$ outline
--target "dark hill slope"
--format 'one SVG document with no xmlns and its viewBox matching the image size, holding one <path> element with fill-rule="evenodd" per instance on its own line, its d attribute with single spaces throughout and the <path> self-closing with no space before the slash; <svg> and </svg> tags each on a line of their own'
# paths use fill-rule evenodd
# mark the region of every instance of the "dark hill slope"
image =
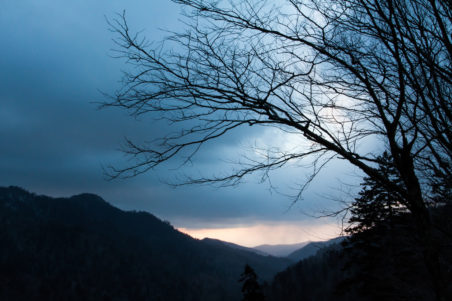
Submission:
<svg viewBox="0 0 452 301">
<path fill-rule="evenodd" d="M 304 242 L 293 244 L 270 245 L 269 244 L 261 245 L 254 247 L 254 249 L 264 253 L 279 257 L 286 257 L 293 252 L 302 248 L 311 242 L 307 241 L 305 242 Z"/>
<path fill-rule="evenodd" d="M 344 237 L 336 237 L 338 238 L 331 239 L 327 241 L 313 242 L 311 242 L 307 244 L 301 248 L 289 254 L 287 257 L 295 262 L 297 262 L 304 259 L 315 255 L 318 251 L 331 245 L 341 243 L 339 242 L 343 241 Z"/>
<path fill-rule="evenodd" d="M 352 301 L 356 300 L 365 301 L 378 301 L 382 300 L 401 301 L 411 300 L 424 301 L 436 300 L 432 278 L 425 264 L 422 243 L 415 234 L 415 228 L 410 214 L 406 213 L 382 221 L 381 223 L 360 233 L 353 234 L 340 243 L 334 240 L 327 246 L 318 250 L 314 256 L 309 256 L 276 275 L 271 285 L 266 287 L 267 300 L 274 301 L 284 300 L 289 301 L 307 300 L 318 301 Z M 446 205 L 430 209 L 432 220 L 435 226 L 434 239 L 439 243 L 436 248 L 440 262 L 439 266 L 445 289 L 443 293 L 446 300 L 452 300 L 452 205 Z"/>
<path fill-rule="evenodd" d="M 237 281 L 245 263 L 250 264 L 259 274 L 268 279 L 288 265 L 289 261 L 271 257 L 264 257 L 247 251 L 199 241 L 179 232 L 150 214 L 141 212 L 125 212 L 113 207 L 96 195 L 83 194 L 67 198 L 54 198 L 34 195 L 16 187 L 0 188 L 0 300 L 238 300 L 240 296 L 240 285 Z"/>
</svg>

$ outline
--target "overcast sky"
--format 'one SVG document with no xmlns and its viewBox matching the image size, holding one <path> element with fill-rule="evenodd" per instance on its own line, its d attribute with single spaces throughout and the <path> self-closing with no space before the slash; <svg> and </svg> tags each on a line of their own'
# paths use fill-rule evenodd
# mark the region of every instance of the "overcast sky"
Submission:
<svg viewBox="0 0 452 301">
<path fill-rule="evenodd" d="M 160 40 L 165 34 L 158 28 L 176 30 L 184 29 L 180 21 L 180 8 L 167 0 L 96 0 L 61 1 L 53 0 L 2 0 L 0 12 L 0 127 L 0 186 L 17 185 L 35 193 L 56 196 L 68 196 L 84 192 L 96 193 L 114 205 L 127 210 L 145 210 L 198 237 L 211 236 L 247 245 L 263 243 L 292 243 L 308 240 L 323 240 L 337 234 L 336 220 L 312 219 L 308 214 L 317 214 L 338 205 L 331 198 L 342 199 L 341 190 L 349 189 L 343 182 L 353 183 L 358 179 L 355 171 L 341 161 L 333 162 L 332 166 L 323 172 L 304 195 L 303 200 L 291 207 L 292 198 L 276 193 L 270 193 L 268 184 L 260 184 L 257 177 L 248 178 L 245 184 L 232 188 L 218 188 L 207 186 L 191 186 L 174 189 L 162 183 L 176 178 L 179 172 L 167 167 L 178 166 L 176 162 L 136 178 L 124 180 L 106 181 L 102 169 L 102 165 L 127 163 L 119 148 L 125 136 L 140 141 L 150 140 L 162 133 L 160 127 L 149 119 L 135 120 L 122 111 L 111 109 L 98 110 L 94 102 L 104 100 L 101 91 L 112 93 L 120 87 L 121 69 L 126 68 L 123 61 L 111 58 L 114 36 L 108 29 L 105 17 L 112 18 L 119 12 L 126 10 L 130 28 L 142 31 L 150 40 Z M 285 144 L 298 142 L 268 128 L 256 130 L 240 130 L 223 139 L 207 145 L 200 154 L 195 164 L 189 167 L 191 173 L 224 172 L 229 169 L 223 158 L 233 159 L 253 144 Z M 304 167 L 292 167 L 274 174 L 271 181 L 284 193 L 294 193 L 290 188 L 306 179 L 307 171 Z"/>
</svg>

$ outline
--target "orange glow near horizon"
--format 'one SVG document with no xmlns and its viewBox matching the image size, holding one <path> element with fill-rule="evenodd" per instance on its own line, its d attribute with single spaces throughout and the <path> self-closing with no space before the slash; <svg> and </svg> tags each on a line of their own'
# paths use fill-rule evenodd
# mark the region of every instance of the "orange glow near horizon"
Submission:
<svg viewBox="0 0 452 301">
<path fill-rule="evenodd" d="M 208 237 L 238 244 L 243 246 L 252 247 L 264 244 L 293 244 L 308 241 L 324 241 L 339 236 L 341 232 L 341 228 L 335 223 L 315 225 L 305 225 L 297 223 L 276 223 L 274 224 L 261 224 L 241 227 L 221 228 L 206 228 L 202 229 L 178 228 L 178 230 L 195 238 L 202 239 Z"/>
</svg>

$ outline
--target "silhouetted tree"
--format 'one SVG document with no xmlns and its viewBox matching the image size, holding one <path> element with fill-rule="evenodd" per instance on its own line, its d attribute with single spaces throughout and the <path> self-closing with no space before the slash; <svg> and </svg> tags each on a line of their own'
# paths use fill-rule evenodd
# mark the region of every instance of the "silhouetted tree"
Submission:
<svg viewBox="0 0 452 301">
<path fill-rule="evenodd" d="M 430 177 L 447 178 L 452 172 L 452 103 L 450 97 L 452 89 L 452 2 L 435 0 L 352 0 L 348 1 L 292 0 L 279 1 L 245 0 L 218 1 L 200 0 L 173 0 L 186 8 L 188 30 L 174 34 L 161 46 L 152 48 L 146 39 L 131 33 L 124 18 L 113 22 L 112 27 L 118 34 L 119 55 L 124 57 L 137 68 L 125 76 L 124 88 L 106 105 L 123 107 L 135 115 L 151 113 L 183 125 L 183 130 L 167 135 L 152 145 L 141 145 L 128 140 L 126 151 L 136 161 L 125 168 L 112 168 L 112 177 L 131 176 L 145 172 L 174 157 L 182 154 L 190 159 L 205 144 L 243 126 L 269 126 L 303 137 L 310 144 L 289 150 L 270 148 L 265 154 L 251 159 L 226 176 L 188 179 L 187 183 L 211 183 L 236 184 L 245 176 L 262 170 L 266 177 L 269 171 L 282 167 L 289 162 L 315 155 L 313 175 L 333 157 L 343 158 L 391 191 L 395 191 L 412 214 L 417 227 L 415 233 L 424 243 L 424 257 L 436 285 L 438 300 L 443 300 L 443 290 L 431 219 L 428 208 L 432 187 L 429 182 Z M 400 176 L 402 185 L 397 185 L 382 175 L 378 168 L 378 149 L 373 152 L 359 146 L 370 139 L 381 141 L 387 145 L 395 168 Z"/>
<path fill-rule="evenodd" d="M 378 225 L 383 225 L 390 226 L 395 216 L 403 212 L 407 212 L 406 206 L 403 202 L 403 198 L 394 190 L 390 190 L 380 182 L 370 177 L 365 177 L 361 185 L 362 189 L 359 193 L 359 197 L 352 203 L 350 208 L 351 216 L 349 220 L 350 225 L 346 230 L 347 233 L 352 234 L 359 233 L 372 228 Z M 396 185 L 402 185 L 400 177 L 392 162 L 391 158 L 387 152 L 384 152 L 382 156 L 378 158 L 379 164 L 379 171 L 384 177 L 388 179 Z"/>
<path fill-rule="evenodd" d="M 351 235 L 344 245 L 348 261 L 346 266 L 351 276 L 341 286 L 355 289 L 367 300 L 430 300 L 435 297 L 431 294 L 430 284 L 424 281 L 427 275 L 426 268 L 423 264 L 421 245 L 415 235 L 411 234 L 415 232 L 412 216 L 408 211 L 402 197 L 395 191 L 388 190 L 385 186 L 371 178 L 365 176 L 359 196 L 352 204 L 351 209 L 350 225 L 345 231 Z M 402 182 L 389 154 L 385 152 L 378 158 L 380 173 L 389 179 L 396 185 L 402 185 Z M 447 231 L 447 224 L 440 219 L 447 211 L 443 202 L 435 201 L 441 207 L 429 209 L 435 212 L 433 222 L 435 226 L 443 232 Z M 450 265 L 447 253 L 450 252 L 450 247 L 442 247 L 440 252 L 444 266 Z M 442 241 L 448 237 L 437 232 Z M 432 179 L 437 182 L 442 179 Z M 444 278 L 450 279 L 450 275 Z"/>
<path fill-rule="evenodd" d="M 243 283 L 242 289 L 243 297 L 242 301 L 261 301 L 265 300 L 261 287 L 257 280 L 257 276 L 254 270 L 247 264 L 244 269 L 244 272 L 242 273 L 239 281 Z"/>
<path fill-rule="evenodd" d="M 366 300 L 404 300 L 411 297 L 401 284 L 401 278 L 406 278 L 406 272 L 400 268 L 397 262 L 406 261 L 411 255 L 405 252 L 402 256 L 400 250 L 415 249 L 417 244 L 400 239 L 400 226 L 409 227 L 412 223 L 400 217 L 407 212 L 406 206 L 399 200 L 403 200 L 396 191 L 390 190 L 379 182 L 369 177 L 365 177 L 361 185 L 362 189 L 359 193 L 359 197 L 355 199 L 350 208 L 351 214 L 346 232 L 351 235 L 344 244 L 344 248 L 347 260 L 345 266 L 350 275 L 340 286 L 342 292 L 353 288 Z M 400 177 L 388 153 L 384 152 L 378 159 L 380 173 L 397 185 L 401 185 Z M 415 295 L 417 300 L 427 300 Z M 410 258 L 415 263 L 418 259 Z"/>
</svg>

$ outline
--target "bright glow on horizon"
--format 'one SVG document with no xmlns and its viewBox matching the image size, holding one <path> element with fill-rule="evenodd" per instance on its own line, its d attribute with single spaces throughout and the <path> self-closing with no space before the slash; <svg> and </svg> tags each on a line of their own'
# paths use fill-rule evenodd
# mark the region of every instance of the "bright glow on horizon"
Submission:
<svg viewBox="0 0 452 301">
<path fill-rule="evenodd" d="M 207 237 L 221 240 L 237 244 L 248 247 L 252 247 L 264 244 L 293 244 L 308 241 L 322 241 L 337 237 L 341 234 L 341 229 L 336 223 L 320 224 L 313 224 L 309 225 L 291 222 L 293 223 L 284 222 L 286 223 L 262 224 L 241 227 L 221 228 L 212 228 L 194 229 L 180 227 L 178 230 L 195 238 L 202 239 Z"/>
</svg>

